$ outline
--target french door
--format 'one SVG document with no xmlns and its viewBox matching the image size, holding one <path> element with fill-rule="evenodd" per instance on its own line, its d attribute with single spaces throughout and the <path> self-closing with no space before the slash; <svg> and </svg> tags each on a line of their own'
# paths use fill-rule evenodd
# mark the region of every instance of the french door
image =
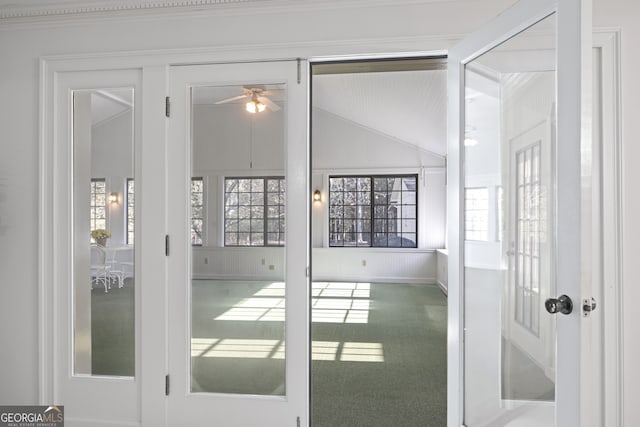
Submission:
<svg viewBox="0 0 640 427">
<path fill-rule="evenodd" d="M 306 64 L 296 61 L 172 67 L 169 74 L 171 107 L 168 150 L 168 213 L 170 248 L 168 267 L 168 369 L 170 389 L 168 397 L 168 425 L 193 426 L 215 425 L 234 426 L 291 426 L 308 425 L 309 333 L 308 225 L 309 217 L 307 111 L 306 79 L 300 77 Z"/>
<path fill-rule="evenodd" d="M 449 211 L 460 215 L 449 215 L 449 426 L 518 426 L 523 425 L 590 426 L 588 410 L 590 334 L 589 306 L 581 301 L 592 299 L 581 269 L 581 161 L 589 155 L 580 148 L 589 146 L 590 110 L 589 106 L 590 78 L 590 3 L 577 0 L 522 0 L 449 51 Z"/>
</svg>

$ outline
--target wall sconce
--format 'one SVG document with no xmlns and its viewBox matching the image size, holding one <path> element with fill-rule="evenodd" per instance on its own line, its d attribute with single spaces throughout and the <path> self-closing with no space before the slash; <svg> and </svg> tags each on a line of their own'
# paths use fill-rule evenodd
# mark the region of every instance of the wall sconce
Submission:
<svg viewBox="0 0 640 427">
<path fill-rule="evenodd" d="M 111 192 L 109 195 L 109 202 L 113 204 L 115 203 L 116 205 L 118 202 L 118 193 L 116 192 Z"/>
<path fill-rule="evenodd" d="M 313 201 L 316 202 L 321 202 L 321 194 L 320 190 L 315 190 L 313 194 Z"/>
</svg>

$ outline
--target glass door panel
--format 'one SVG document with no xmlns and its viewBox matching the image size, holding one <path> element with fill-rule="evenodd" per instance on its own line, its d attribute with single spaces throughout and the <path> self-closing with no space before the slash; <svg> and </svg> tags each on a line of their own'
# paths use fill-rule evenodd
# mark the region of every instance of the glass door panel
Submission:
<svg viewBox="0 0 640 427">
<path fill-rule="evenodd" d="M 284 140 L 286 86 L 281 84 L 249 84 L 243 85 L 193 87 L 191 94 L 192 152 L 191 195 L 191 233 L 187 236 L 192 244 L 191 317 L 191 392 L 198 392 L 285 396 L 285 320 L 286 280 L 284 268 L 285 241 L 286 180 L 284 166 Z"/>
<path fill-rule="evenodd" d="M 74 343 L 73 372 L 77 375 L 132 377 L 135 373 L 134 270 L 134 191 L 134 88 L 124 87 L 73 91 L 73 125 L 74 265 Z"/>
<path fill-rule="evenodd" d="M 555 270 L 555 182 L 554 169 L 556 102 L 556 17 L 554 13 L 465 65 L 464 70 L 464 133 L 464 186 L 466 194 L 464 208 L 464 274 L 465 316 L 464 322 L 465 424 L 469 426 L 502 425 L 535 421 L 539 425 L 555 425 L 556 318 L 545 312 L 544 301 L 556 295 Z"/>
</svg>

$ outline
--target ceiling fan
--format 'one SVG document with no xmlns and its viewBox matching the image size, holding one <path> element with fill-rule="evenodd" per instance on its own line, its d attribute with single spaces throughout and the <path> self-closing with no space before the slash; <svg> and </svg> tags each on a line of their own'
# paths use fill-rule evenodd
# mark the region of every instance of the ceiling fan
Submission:
<svg viewBox="0 0 640 427">
<path fill-rule="evenodd" d="M 246 98 L 250 98 L 246 105 L 246 110 L 250 113 L 254 113 L 263 112 L 267 107 L 272 111 L 277 111 L 281 109 L 278 105 L 265 95 L 272 95 L 281 92 L 281 90 L 267 90 L 263 87 L 259 86 L 253 86 L 251 87 L 243 87 L 243 94 L 225 99 L 215 102 L 216 105 L 227 103 Z"/>
</svg>

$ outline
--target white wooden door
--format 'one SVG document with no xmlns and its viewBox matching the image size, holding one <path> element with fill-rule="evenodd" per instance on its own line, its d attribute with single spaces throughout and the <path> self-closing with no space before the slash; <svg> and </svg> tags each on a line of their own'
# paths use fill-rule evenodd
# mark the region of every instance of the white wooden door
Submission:
<svg viewBox="0 0 640 427">
<path fill-rule="evenodd" d="M 293 61 L 172 67 L 170 71 L 171 116 L 169 120 L 168 165 L 169 262 L 168 325 L 170 391 L 168 398 L 168 425 L 193 426 L 217 425 L 232 426 L 296 426 L 309 424 L 309 280 L 307 276 L 310 196 L 308 181 L 307 97 L 305 63 Z"/>
<path fill-rule="evenodd" d="M 589 281 L 581 279 L 581 161 L 587 153 L 580 148 L 590 146 L 590 2 L 578 0 L 521 0 L 449 51 L 449 145 L 448 149 L 449 225 L 449 347 L 448 426 L 589 426 L 590 319 L 583 308 L 582 299 L 590 299 Z M 548 301 L 550 311 L 564 308 L 556 301 L 563 294 L 573 301 L 573 310 L 552 314 L 543 308 Z"/>
<path fill-rule="evenodd" d="M 54 109 L 55 138 L 51 148 L 53 161 L 51 173 L 54 203 L 51 217 L 47 218 L 53 256 L 53 276 L 46 279 L 52 282 L 53 313 L 52 344 L 53 401 L 65 406 L 65 420 L 69 426 L 119 425 L 134 425 L 139 421 L 140 355 L 141 298 L 139 272 L 140 248 L 133 245 L 133 227 L 128 239 L 125 222 L 127 208 L 135 205 L 134 194 L 127 193 L 127 180 L 138 180 L 142 177 L 141 158 L 141 71 L 137 69 L 55 73 Z M 126 250 L 128 274 L 125 279 L 121 273 L 123 263 L 116 263 L 98 254 L 112 253 L 117 249 Z M 97 229 L 106 229 L 111 235 L 104 248 L 98 248 L 90 232 Z M 130 209 L 130 224 L 137 220 Z"/>
</svg>

